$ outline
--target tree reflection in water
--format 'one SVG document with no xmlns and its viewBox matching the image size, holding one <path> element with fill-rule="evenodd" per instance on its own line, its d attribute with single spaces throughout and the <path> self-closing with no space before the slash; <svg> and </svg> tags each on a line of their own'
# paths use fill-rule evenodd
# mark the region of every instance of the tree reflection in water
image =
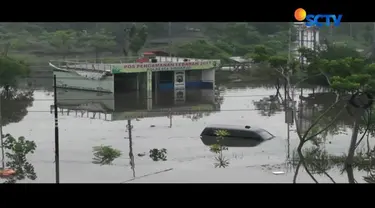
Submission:
<svg viewBox="0 0 375 208">
<path fill-rule="evenodd" d="M 191 119 L 193 121 L 197 121 L 202 118 L 205 117 L 210 116 L 212 112 L 201 112 L 197 111 L 199 112 L 193 112 L 189 114 L 185 115 L 183 115 L 183 117 Z M 221 94 L 219 90 L 220 89 L 215 89 L 215 99 L 214 104 L 215 106 L 214 111 L 217 111 L 215 110 L 220 109 L 220 107 L 223 103 L 224 102 L 224 98 Z"/>
<path fill-rule="evenodd" d="M 191 119 L 191 121 L 197 121 L 202 118 L 206 116 L 208 116 L 212 113 L 210 112 L 193 112 L 195 113 L 184 115 L 183 117 Z"/>
<path fill-rule="evenodd" d="M 10 177 L 6 177 L 6 183 L 14 183 L 19 180 L 22 180 L 26 178 L 33 180 L 36 180 L 36 176 L 33 165 L 26 160 L 26 155 L 34 152 L 36 147 L 34 142 L 26 140 L 22 137 L 16 139 L 9 135 L 3 135 L 3 139 L 4 143 L 2 148 L 1 146 L 1 151 L 5 152 L 6 167 L 1 168 L 8 168 L 13 169 L 16 173 Z M 11 123 L 16 123 L 21 121 L 28 113 L 27 108 L 32 106 L 32 102 L 34 101 L 33 94 L 34 90 L 23 90 L 11 87 L 5 90 L 1 90 L 0 96 L 1 102 L 2 126 L 5 126 Z"/>
<path fill-rule="evenodd" d="M 347 110 L 352 108 L 347 105 L 348 101 L 344 99 L 338 102 L 332 107 L 335 102 L 335 96 L 331 93 L 318 93 L 311 94 L 307 97 L 300 96 L 300 103 L 296 123 L 299 134 L 300 143 L 297 149 L 293 154 L 292 165 L 295 169 L 295 176 L 293 182 L 296 182 L 297 177 L 301 167 L 305 169 L 306 172 L 317 184 L 318 182 L 314 175 L 323 175 L 327 177 L 334 183 L 335 181 L 327 172 L 334 168 L 338 168 L 347 173 L 348 183 L 356 183 L 353 172 L 355 170 L 368 172 L 368 176 L 363 179 L 367 182 L 371 182 L 374 170 L 374 162 L 371 161 L 374 156 L 374 149 L 371 150 L 368 140 L 367 143 L 367 151 L 359 151 L 353 158 L 353 165 L 350 166 L 346 164 L 347 159 L 347 155 L 338 156 L 329 154 L 324 148 L 327 142 L 327 135 L 332 135 L 343 134 L 347 128 L 353 126 L 353 117 Z M 367 135 L 367 141 L 370 135 L 374 135 L 375 126 L 374 118 L 369 119 L 372 113 L 362 114 L 362 118 L 359 124 L 359 132 L 362 134 L 355 146 L 356 149 Z"/>
<path fill-rule="evenodd" d="M 282 111 L 282 105 L 283 101 L 280 94 L 278 90 L 277 91 L 275 95 L 270 95 L 269 97 L 265 97 L 261 99 L 258 101 L 253 101 L 253 103 L 256 109 L 259 110 L 260 114 L 263 116 L 267 116 L 269 117 L 274 115 L 277 113 Z"/>
<path fill-rule="evenodd" d="M 10 88 L 9 90 L 2 90 L 1 95 L 1 101 L 2 125 L 5 126 L 9 124 L 10 123 L 16 123 L 21 121 L 27 114 L 28 113 L 27 108 L 32 106 L 32 102 L 34 101 L 33 95 L 34 91 L 32 90 L 22 90 L 14 88 Z"/>
<path fill-rule="evenodd" d="M 366 172 L 368 175 L 363 177 L 363 180 L 368 183 L 375 183 L 375 147 L 371 149 L 364 150 L 358 151 L 354 158 L 353 165 L 352 167 L 346 167 L 345 163 L 347 156 L 345 155 L 338 156 L 329 154 L 326 150 L 316 146 L 312 146 L 303 150 L 303 154 L 299 155 L 297 151 L 294 152 L 292 159 L 290 162 L 295 170 L 294 184 L 296 182 L 297 176 L 299 173 L 299 169 L 302 164 L 306 170 L 306 171 L 314 181 L 319 182 L 315 179 L 314 175 L 323 175 L 327 177 L 335 184 L 335 180 L 327 173 L 333 169 L 337 169 L 341 170 L 341 174 L 347 173 L 348 181 L 350 183 L 357 183 L 354 177 L 354 170 Z"/>
</svg>

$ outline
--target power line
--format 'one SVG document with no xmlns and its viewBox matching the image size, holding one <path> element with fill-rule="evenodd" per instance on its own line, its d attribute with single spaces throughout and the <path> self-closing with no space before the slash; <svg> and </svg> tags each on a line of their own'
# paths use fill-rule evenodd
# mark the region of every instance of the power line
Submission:
<svg viewBox="0 0 375 208">
<path fill-rule="evenodd" d="M 53 74 L 50 75 L 52 76 L 35 76 L 25 77 L 21 77 L 19 78 L 29 79 L 38 78 L 45 79 L 49 79 L 53 80 Z M 71 79 L 86 80 L 90 79 L 90 78 L 82 76 L 83 77 L 57 77 L 57 80 L 64 79 Z M 269 84 L 272 85 L 276 85 L 274 84 Z M 199 81 L 201 80 L 197 80 L 195 81 Z M 102 72 L 105 73 L 105 71 Z"/>
<path fill-rule="evenodd" d="M 172 109 L 172 111 L 161 111 L 153 110 L 149 111 L 145 110 L 145 111 L 138 110 L 134 110 L 114 111 L 110 111 L 106 112 L 100 111 L 93 111 L 81 109 L 69 109 L 61 107 L 58 108 L 63 109 L 65 109 L 73 111 L 82 111 L 94 113 L 127 113 L 125 112 L 134 113 L 171 113 L 169 112 L 176 113 L 189 113 L 208 112 L 240 112 L 255 111 L 264 110 L 262 109 L 233 109 L 213 110 L 190 110 L 192 111 L 187 110 L 181 111 L 177 110 L 173 111 L 173 107 L 165 109 Z M 44 113 L 46 112 L 51 113 L 51 111 L 49 110 L 33 110 L 27 112 L 36 113 Z M 13 113 L 16 114 L 18 113 Z"/>
<path fill-rule="evenodd" d="M 269 94 L 265 94 L 267 95 L 246 95 L 240 96 L 242 95 L 234 96 L 218 96 L 221 98 L 226 98 L 230 97 L 235 98 L 242 98 L 259 97 L 266 97 L 271 95 Z M 114 98 L 106 98 L 90 99 L 77 98 L 67 99 L 60 99 L 58 98 L 59 101 L 72 100 L 88 100 L 86 101 L 97 100 L 99 101 L 104 100 L 102 101 L 109 100 L 117 100 Z M 55 99 L 35 99 L 32 101 L 52 101 Z M 148 98 L 143 98 L 145 99 L 140 99 L 143 100 L 148 100 Z M 20 101 L 22 100 L 17 100 Z"/>
</svg>

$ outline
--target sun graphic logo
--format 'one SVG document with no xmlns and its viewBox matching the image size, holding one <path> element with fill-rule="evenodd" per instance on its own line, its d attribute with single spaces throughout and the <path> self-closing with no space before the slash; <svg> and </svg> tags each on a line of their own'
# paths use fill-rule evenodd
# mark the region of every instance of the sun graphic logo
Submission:
<svg viewBox="0 0 375 208">
<path fill-rule="evenodd" d="M 295 10 L 294 15 L 295 19 L 298 21 L 303 21 L 305 20 L 307 15 L 306 10 L 303 9 L 303 8 L 299 8 Z"/>
<path fill-rule="evenodd" d="M 299 8 L 295 10 L 294 15 L 295 19 L 300 22 L 304 21 L 306 22 L 305 25 L 309 27 L 312 26 L 322 27 L 324 25 L 329 27 L 334 26 L 336 27 L 340 25 L 343 16 L 342 14 L 338 15 L 332 14 L 315 14 L 317 15 L 311 14 L 307 14 L 306 10 L 302 8 Z M 319 20 L 324 20 L 322 21 Z"/>
</svg>

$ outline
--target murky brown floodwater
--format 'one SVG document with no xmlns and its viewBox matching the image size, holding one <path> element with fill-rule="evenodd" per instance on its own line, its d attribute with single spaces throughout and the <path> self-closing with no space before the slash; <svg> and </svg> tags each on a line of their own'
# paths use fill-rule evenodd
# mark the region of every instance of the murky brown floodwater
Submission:
<svg viewBox="0 0 375 208">
<path fill-rule="evenodd" d="M 221 89 L 220 98 L 216 98 L 216 102 L 222 99 L 222 104 L 210 105 L 205 95 L 184 104 L 190 106 L 205 105 L 204 109 L 216 110 L 216 112 L 204 113 L 202 118 L 183 115 L 173 115 L 172 120 L 172 127 L 169 129 L 170 121 L 166 114 L 161 117 L 140 118 L 132 121 L 133 127 L 133 150 L 135 157 L 135 169 L 136 177 L 133 181 L 133 174 L 129 164 L 129 148 L 126 117 L 133 114 L 116 113 L 96 114 L 90 113 L 88 117 L 80 112 L 71 111 L 67 116 L 67 111 L 59 112 L 60 142 L 60 180 L 64 183 L 72 182 L 81 183 L 97 182 L 102 183 L 118 183 L 130 180 L 134 182 L 280 182 L 292 183 L 294 171 L 287 163 L 298 143 L 294 125 L 290 127 L 290 139 L 287 138 L 288 127 L 285 123 L 285 113 L 281 110 L 267 110 L 264 102 L 260 100 L 275 94 L 275 88 L 257 87 L 250 87 L 238 89 Z M 25 100 L 7 104 L 9 109 L 15 108 L 19 111 L 26 106 L 28 112 L 21 121 L 11 122 L 3 128 L 4 134 L 9 133 L 15 136 L 24 136 L 28 139 L 36 142 L 38 147 L 35 153 L 29 156 L 29 162 L 33 164 L 38 177 L 35 181 L 27 180 L 21 182 L 55 183 L 54 146 L 54 115 L 49 110 L 54 101 L 51 91 L 35 90 L 33 100 L 28 108 Z M 204 127 L 209 124 L 228 124 L 258 126 L 266 129 L 278 137 L 257 146 L 249 148 L 231 148 L 223 154 L 231 161 L 228 168 L 214 168 L 214 155 L 201 141 L 199 136 Z M 111 112 L 117 109 L 126 109 L 126 98 L 119 103 L 102 95 L 90 92 L 59 91 L 61 97 L 59 101 L 61 106 L 72 109 L 92 109 Z M 337 125 L 341 128 L 337 135 L 328 135 L 323 146 L 330 154 L 339 155 L 346 152 L 349 145 L 351 131 L 348 120 Z M 120 158 L 115 160 L 113 165 L 98 165 L 92 163 L 92 147 L 101 145 L 111 145 L 124 153 Z M 155 148 L 167 148 L 167 161 L 161 161 L 155 162 L 148 157 L 149 150 Z M 328 171 L 337 182 L 347 182 L 346 174 L 342 175 L 338 169 Z M 314 182 L 302 169 L 297 182 Z M 164 95 L 162 104 L 153 103 L 153 107 L 168 108 L 172 105 Z M 366 173 L 355 172 L 356 179 L 360 182 Z M 323 175 L 316 178 L 321 182 L 329 182 L 328 178 Z M 274 175 L 273 171 L 284 171 L 286 174 Z M 304 90 L 304 95 L 310 94 L 312 90 Z M 266 111 L 257 110 L 261 105 Z M 138 156 L 139 153 L 146 153 L 146 156 Z M 17 102 L 25 105 L 14 106 Z M 254 101 L 259 103 L 254 106 Z"/>
</svg>

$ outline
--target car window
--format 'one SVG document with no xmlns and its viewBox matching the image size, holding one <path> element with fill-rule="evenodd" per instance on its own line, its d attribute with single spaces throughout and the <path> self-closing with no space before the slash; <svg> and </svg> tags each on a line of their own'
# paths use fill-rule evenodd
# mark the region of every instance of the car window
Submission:
<svg viewBox="0 0 375 208">
<path fill-rule="evenodd" d="M 248 132 L 247 136 L 248 138 L 257 139 L 261 139 L 259 135 L 257 133 L 253 132 Z"/>
<path fill-rule="evenodd" d="M 273 137 L 273 135 L 268 132 L 264 130 L 260 131 L 257 133 L 264 139 L 269 139 Z"/>
</svg>

